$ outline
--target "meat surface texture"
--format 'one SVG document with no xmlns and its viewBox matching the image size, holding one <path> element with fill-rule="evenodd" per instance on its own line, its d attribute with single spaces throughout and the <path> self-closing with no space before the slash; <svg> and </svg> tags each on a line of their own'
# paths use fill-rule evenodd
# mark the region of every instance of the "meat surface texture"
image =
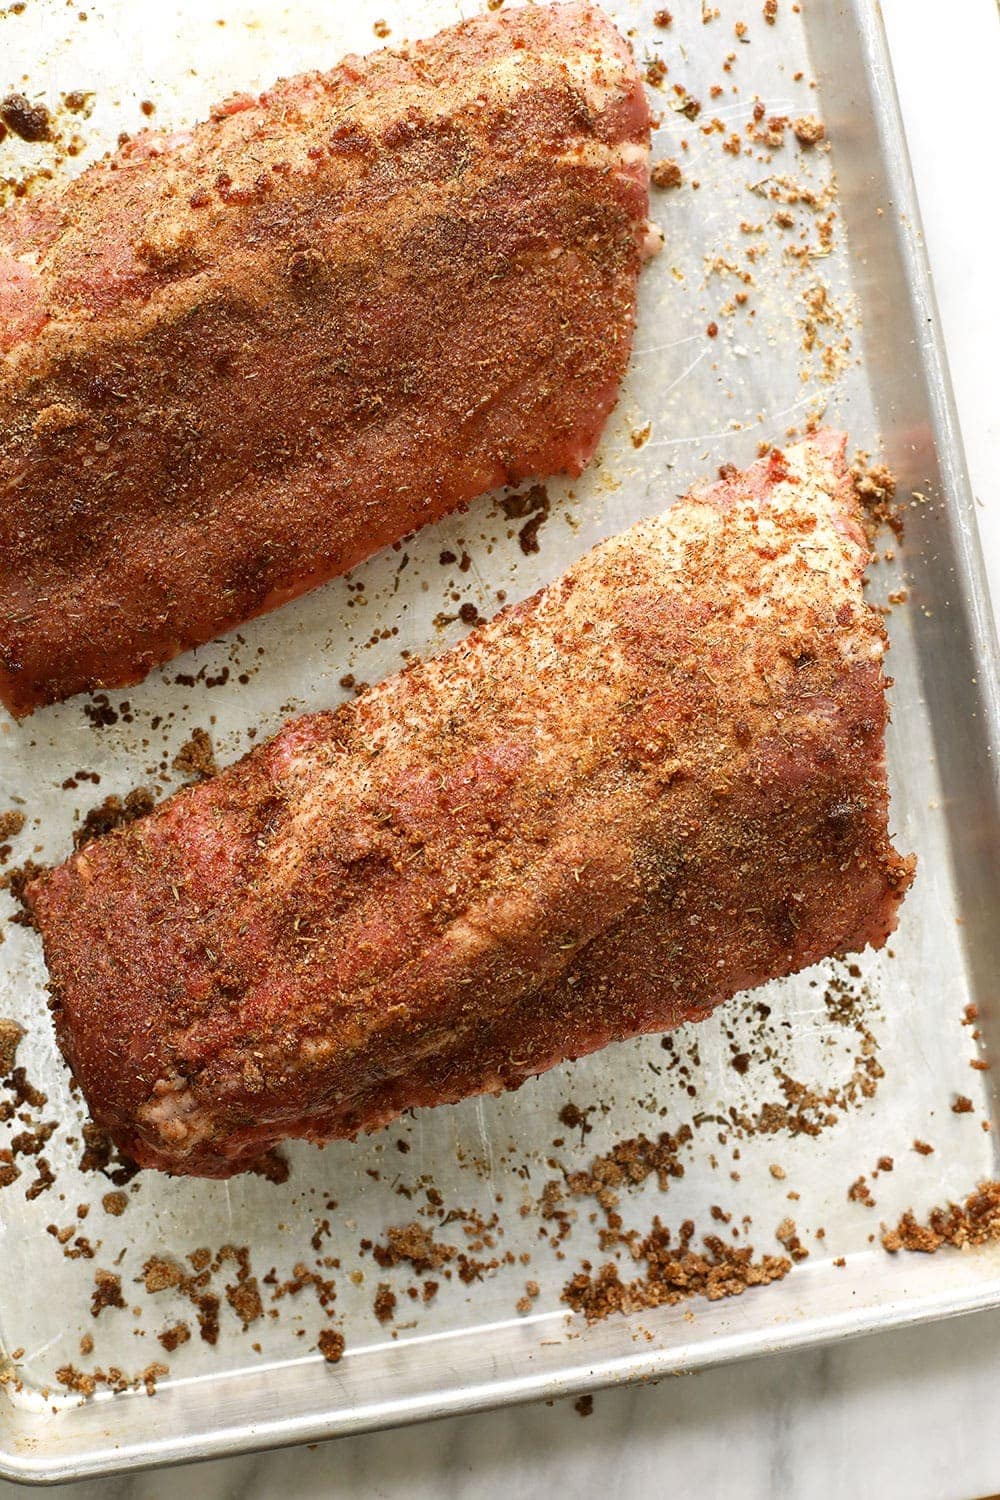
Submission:
<svg viewBox="0 0 1000 1500">
<path fill-rule="evenodd" d="M 280 83 L 259 98 L 234 97 L 189 133 L 144 133 L 57 195 L 29 199 L 0 218 L 0 700 L 17 716 L 85 689 L 135 683 L 161 662 L 350 568 L 382 546 L 496 485 L 563 471 L 578 473 L 593 454 L 631 353 L 638 269 L 656 241 L 648 222 L 649 112 L 629 47 L 595 5 L 572 3 L 509 10 L 463 23 L 428 41 Z"/>
<path fill-rule="evenodd" d="M 445 655 L 397 675 L 335 711 L 302 717 L 216 778 L 179 793 L 146 818 L 93 843 L 28 888 L 50 970 L 60 1042 L 96 1119 L 138 1162 L 178 1172 L 222 1177 L 241 1170 L 286 1136 L 322 1140 L 384 1125 L 404 1109 L 502 1090 L 613 1041 L 699 1019 L 732 994 L 840 952 L 884 944 L 914 869 L 888 842 L 882 621 L 860 593 L 868 553 L 839 436 L 825 434 L 729 478 L 599 546 L 539 596 L 504 612 Z"/>
</svg>

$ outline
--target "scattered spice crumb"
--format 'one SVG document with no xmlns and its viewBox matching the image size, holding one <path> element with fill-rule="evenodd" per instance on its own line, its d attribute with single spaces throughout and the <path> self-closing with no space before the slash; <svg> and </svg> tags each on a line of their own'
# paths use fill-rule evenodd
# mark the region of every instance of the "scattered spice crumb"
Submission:
<svg viewBox="0 0 1000 1500">
<path fill-rule="evenodd" d="M 551 504 L 549 495 L 545 485 L 535 484 L 525 491 L 501 498 L 500 505 L 507 519 L 528 518 L 518 533 L 519 546 L 526 556 L 539 551 L 538 535 L 541 527 L 550 515 Z"/>
<path fill-rule="evenodd" d="M 388 1283 L 383 1282 L 378 1284 L 373 1304 L 376 1317 L 380 1323 L 386 1323 L 392 1319 L 397 1305 L 397 1298 Z"/>
<path fill-rule="evenodd" d="M 920 1253 L 933 1253 L 946 1244 L 959 1248 L 1000 1242 L 1000 1181 L 987 1181 L 980 1184 L 966 1199 L 963 1205 L 949 1203 L 946 1209 L 936 1208 L 931 1210 L 926 1224 L 919 1224 L 911 1209 L 904 1214 L 895 1228 L 884 1228 L 881 1236 L 883 1247 L 892 1254 L 902 1249 Z"/>
<path fill-rule="evenodd" d="M 17 809 L 12 809 L 0 814 L 0 840 L 5 840 L 16 836 L 21 833 L 25 825 L 25 815 Z"/>
<path fill-rule="evenodd" d="M 959 1094 L 955 1098 L 951 1106 L 952 1112 L 958 1114 L 971 1113 L 974 1108 L 972 1100 L 966 1096 Z"/>
<path fill-rule="evenodd" d="M 669 158 L 657 160 L 653 165 L 651 171 L 651 181 L 653 186 L 660 190 L 676 189 L 683 185 L 683 174 L 679 164 L 676 160 Z"/>
<path fill-rule="evenodd" d="M 91 1296 L 91 1315 L 97 1319 L 105 1308 L 120 1308 L 124 1309 L 127 1305 L 122 1294 L 120 1275 L 98 1268 L 95 1272 L 95 1289 Z"/>
<path fill-rule="evenodd" d="M 158 1340 L 167 1352 L 172 1353 L 178 1348 L 189 1341 L 191 1337 L 190 1325 L 184 1321 L 179 1321 L 162 1331 L 158 1336 Z"/>
<path fill-rule="evenodd" d="M 25 1034 L 24 1029 L 16 1022 L 11 1019 L 0 1017 L 0 1079 L 5 1079 L 13 1073 L 16 1063 L 17 1050 Z"/>
<path fill-rule="evenodd" d="M 663 1305 L 672 1305 L 700 1295 L 711 1301 L 743 1294 L 748 1288 L 765 1285 L 784 1278 L 792 1269 L 790 1259 L 766 1255 L 754 1262 L 752 1246 L 735 1248 L 713 1234 L 702 1238 L 706 1253 L 691 1249 L 695 1228 L 693 1221 L 684 1221 L 675 1246 L 670 1231 L 655 1217 L 651 1232 L 644 1237 L 630 1236 L 632 1260 L 645 1263 L 645 1274 L 626 1283 L 622 1281 L 616 1264 L 607 1263 L 597 1271 L 581 1270 L 564 1288 L 561 1300 L 592 1322 L 619 1313 L 628 1313 Z"/>
<path fill-rule="evenodd" d="M 876 1201 L 873 1197 L 865 1176 L 861 1175 L 852 1183 L 847 1192 L 847 1197 L 849 1201 L 857 1202 L 871 1208 L 876 1206 Z"/>
<path fill-rule="evenodd" d="M 913 1150 L 922 1155 L 927 1156 L 934 1153 L 934 1147 L 928 1143 L 916 1138 L 913 1142 Z"/>
<path fill-rule="evenodd" d="M 204 728 L 196 727 L 189 738 L 174 757 L 171 768 L 196 780 L 204 780 L 216 775 L 219 769 L 215 759 L 213 743 L 210 735 Z"/>
<path fill-rule="evenodd" d="M 329 1364 L 339 1363 L 345 1353 L 345 1340 L 343 1334 L 333 1328 L 327 1328 L 322 1331 L 318 1337 L 317 1346 L 325 1361 Z"/>
<path fill-rule="evenodd" d="M 15 92 L 0 100 L 0 121 L 12 133 L 29 144 L 51 140 L 51 115 L 43 103 L 31 103 L 24 94 Z"/>
<path fill-rule="evenodd" d="M 808 1258 L 809 1253 L 802 1244 L 798 1234 L 795 1221 L 787 1216 L 778 1226 L 775 1231 L 775 1236 L 784 1247 L 793 1260 L 797 1262 Z"/>
<path fill-rule="evenodd" d="M 794 120 L 792 128 L 797 139 L 804 147 L 811 148 L 820 143 L 825 137 L 826 132 L 824 124 L 814 116 L 803 116 Z"/>
</svg>

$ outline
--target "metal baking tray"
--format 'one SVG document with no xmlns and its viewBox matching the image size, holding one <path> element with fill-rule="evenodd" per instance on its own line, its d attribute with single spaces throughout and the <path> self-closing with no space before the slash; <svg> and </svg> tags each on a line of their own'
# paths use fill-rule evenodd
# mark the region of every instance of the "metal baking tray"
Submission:
<svg viewBox="0 0 1000 1500">
<path fill-rule="evenodd" d="M 354 573 L 98 705 L 81 699 L 0 729 L 0 810 L 19 805 L 29 818 L 11 859 L 63 857 L 79 817 L 108 794 L 177 785 L 171 759 L 195 725 L 211 730 L 220 760 L 233 759 L 292 712 L 341 700 L 345 675 L 371 681 L 398 667 L 402 650 L 429 652 L 457 637 L 459 600 L 487 613 L 556 574 L 594 540 L 663 505 L 721 462 L 748 462 L 758 444 L 821 412 L 894 469 L 905 500 L 906 537 L 872 573 L 871 597 L 909 592 L 891 611 L 893 825 L 900 848 L 917 850 L 921 869 L 890 953 L 859 960 L 849 1018 L 823 1001 L 835 964 L 737 1001 L 677 1040 L 673 1068 L 657 1037 L 617 1047 L 530 1084 L 514 1096 L 421 1113 L 361 1142 L 291 1149 L 289 1182 L 202 1183 L 142 1175 L 126 1187 L 128 1211 L 112 1218 L 100 1202 L 112 1184 L 78 1169 L 82 1112 L 50 1038 L 38 938 L 1 911 L 0 1011 L 28 1028 L 20 1059 L 50 1100 L 39 1116 L 61 1122 L 45 1149 L 58 1180 L 30 1202 L 20 1181 L 0 1194 L 0 1354 L 21 1381 L 0 1391 L 0 1475 L 40 1483 L 291 1443 L 680 1371 L 1000 1304 L 1000 1248 L 891 1257 L 879 1246 L 879 1224 L 963 1195 L 997 1173 L 994 1075 L 969 1068 L 976 1048 L 962 1008 L 975 1002 L 984 1046 L 1000 1023 L 992 993 L 1000 963 L 997 655 L 973 513 L 881 22 L 872 0 L 779 1 L 777 25 L 764 24 L 760 2 L 674 0 L 671 28 L 653 26 L 654 0 L 610 0 L 642 60 L 665 59 L 655 154 L 680 158 L 686 185 L 655 199 L 667 249 L 644 274 L 635 360 L 597 463 L 579 483 L 554 485 L 538 553 L 521 552 L 516 527 L 492 497 L 404 544 Z M 144 121 L 144 99 L 161 127 L 199 117 L 217 97 L 375 45 L 374 23 L 385 20 L 394 38 L 427 34 L 478 7 L 450 0 L 355 0 L 353 6 L 184 1 L 168 7 L 88 0 L 85 21 L 61 0 L 38 0 L 0 20 L 0 87 L 21 86 L 53 103 L 68 90 L 94 90 L 92 114 L 75 122 L 85 149 L 57 171 L 73 170 Z M 621 1193 L 623 1219 L 644 1232 L 654 1219 L 718 1230 L 713 1204 L 763 1253 L 781 1253 L 774 1231 L 790 1215 L 809 1254 L 781 1283 L 722 1301 L 696 1300 L 586 1325 L 559 1298 L 585 1256 L 600 1264 L 590 1201 L 581 1201 L 561 1258 L 520 1205 L 619 1140 L 698 1119 L 680 1177 Z M 309 1239 L 327 1218 L 321 1253 L 340 1258 L 330 1316 L 306 1292 L 244 1330 L 223 1298 L 219 1342 L 194 1337 L 174 1354 L 157 1391 L 80 1399 L 60 1389 L 53 1372 L 67 1363 L 137 1370 L 163 1355 L 155 1333 L 193 1310 L 170 1291 L 149 1297 L 136 1279 L 150 1254 L 246 1245 L 256 1274 L 318 1259 Z M 468 1285 L 455 1276 L 428 1306 L 407 1299 L 404 1269 L 381 1271 L 358 1245 L 416 1217 L 420 1182 L 433 1185 L 446 1209 L 498 1219 L 493 1242 L 516 1259 Z M 851 1095 L 821 1133 L 736 1134 L 707 1118 L 754 1114 L 777 1094 L 776 1066 L 815 1089 Z M 821 116 L 832 147 L 729 154 L 722 141 L 745 126 L 758 95 L 770 114 Z M 767 186 L 782 172 L 810 187 L 815 206 L 792 205 L 796 228 L 780 232 Z M 128 1306 L 90 1315 L 96 1266 L 118 1271 Z M 883 1074 L 871 1096 L 847 1086 L 858 1057 L 858 1023 Z M 806 292 L 822 279 L 834 312 L 805 350 Z M 46 1226 L 73 1226 L 100 1244 L 95 1259 L 68 1259 Z M 347 1356 L 330 1366 L 315 1352 L 318 1330 L 333 1323 L 346 1335 Z M 382 1279 L 399 1291 L 396 1322 L 381 1326 L 371 1304 Z M 593 1109 L 586 1138 L 557 1119 L 568 1100 Z M 0 176 L 44 158 L 7 140 Z M 834 172 L 839 186 L 827 243 L 817 230 Z M 848 1187 L 866 1173 L 878 1207 L 847 1199 Z M 675 82 L 704 105 L 696 121 L 679 112 Z M 462 1238 L 453 1219 L 426 1221 L 437 1239 Z M 527 1314 L 515 1309 L 529 1277 L 539 1288 Z M 951 1112 L 957 1093 L 973 1100 L 973 1114 Z M 90 1360 L 78 1354 L 86 1333 L 97 1341 Z M 725 266 L 753 270 L 750 288 Z"/>
</svg>

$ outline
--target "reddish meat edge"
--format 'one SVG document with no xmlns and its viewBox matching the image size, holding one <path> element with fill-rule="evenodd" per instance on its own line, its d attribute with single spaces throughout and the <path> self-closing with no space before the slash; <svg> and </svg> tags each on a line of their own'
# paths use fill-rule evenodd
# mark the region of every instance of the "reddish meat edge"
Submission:
<svg viewBox="0 0 1000 1500">
<path fill-rule="evenodd" d="M 495 486 L 582 469 L 593 455 L 630 357 L 639 266 L 657 243 L 647 219 L 651 119 L 630 48 L 596 5 L 572 3 L 513 9 L 471 20 L 418 44 L 281 82 L 261 96 L 230 99 L 190 132 L 143 134 L 57 194 L 28 199 L 0 218 L 0 700 L 16 717 L 85 689 L 135 683 L 158 664 L 349 569 L 378 549 Z"/>
<path fill-rule="evenodd" d="M 478 629 L 451 652 L 401 673 L 335 711 L 302 717 L 213 780 L 180 792 L 148 817 L 90 845 L 28 887 L 51 975 L 59 1040 L 96 1120 L 140 1163 L 180 1173 L 227 1177 L 288 1136 L 318 1141 L 383 1126 L 404 1110 L 517 1087 L 530 1076 L 619 1040 L 703 1017 L 729 996 L 832 955 L 885 944 L 915 867 L 887 838 L 885 627 L 860 590 L 868 555 L 839 434 L 828 433 L 762 461 L 595 548 L 550 588 Z"/>
</svg>

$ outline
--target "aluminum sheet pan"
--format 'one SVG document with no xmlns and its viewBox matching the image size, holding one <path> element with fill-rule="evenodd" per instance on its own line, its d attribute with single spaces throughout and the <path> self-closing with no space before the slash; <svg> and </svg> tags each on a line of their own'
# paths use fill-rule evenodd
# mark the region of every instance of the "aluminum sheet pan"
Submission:
<svg viewBox="0 0 1000 1500">
<path fill-rule="evenodd" d="M 114 1217 L 101 1204 L 112 1183 L 78 1168 L 83 1113 L 51 1041 L 38 938 L 1 911 L 0 1012 L 28 1028 L 20 1059 L 49 1102 L 31 1117 L 60 1122 L 44 1149 L 57 1182 L 29 1201 L 33 1167 L 0 1195 L 0 1355 L 17 1379 L 0 1392 L 0 1474 L 39 1483 L 306 1440 L 663 1374 L 1000 1303 L 1000 1247 L 924 1256 L 886 1255 L 878 1231 L 911 1204 L 918 1214 L 997 1176 L 994 1075 L 969 1068 L 976 1048 L 963 1008 L 977 1003 L 983 1048 L 999 1025 L 993 993 L 1000 956 L 997 657 L 973 515 L 881 24 L 870 0 L 816 0 L 765 25 L 759 4 L 673 0 L 673 26 L 653 25 L 654 0 L 615 0 L 609 6 L 644 62 L 664 58 L 655 155 L 680 158 L 686 185 L 655 199 L 667 249 L 644 274 L 635 358 L 598 462 L 579 483 L 554 483 L 538 554 L 525 554 L 495 497 L 405 543 L 354 573 L 96 706 L 82 699 L 0 727 L 0 811 L 18 805 L 28 817 L 10 859 L 63 857 L 80 816 L 108 794 L 178 785 L 171 759 L 195 725 L 211 730 L 220 760 L 231 760 L 293 712 L 340 701 L 344 676 L 371 681 L 457 637 L 459 601 L 486 613 L 553 576 L 593 541 L 668 503 L 695 479 L 822 413 L 895 470 L 906 505 L 906 539 L 872 572 L 872 598 L 909 593 L 890 613 L 893 720 L 889 742 L 896 840 L 921 860 L 890 954 L 863 956 L 852 975 L 832 964 L 733 1003 L 666 1051 L 654 1037 L 558 1069 L 514 1096 L 421 1113 L 363 1142 L 290 1149 L 291 1179 L 281 1187 L 252 1177 L 224 1185 L 143 1175 L 125 1187 L 127 1212 Z M 0 15 L 0 89 L 19 85 L 53 105 L 69 90 L 93 90 L 92 113 L 75 121 L 84 150 L 54 170 L 69 172 L 145 121 L 141 101 L 153 101 L 159 126 L 198 118 L 217 97 L 375 45 L 374 23 L 385 20 L 394 38 L 428 33 L 478 8 L 448 0 L 357 0 L 351 5 L 182 0 L 168 8 L 107 0 L 29 0 L 22 13 Z M 601 1263 L 592 1200 L 567 1201 L 576 1221 L 559 1247 L 537 1207 L 542 1190 L 625 1138 L 693 1124 L 682 1176 L 621 1191 L 620 1214 L 642 1234 L 657 1215 L 781 1253 L 774 1231 L 790 1216 L 809 1255 L 782 1282 L 735 1299 L 692 1301 L 587 1325 L 560 1298 L 584 1258 Z M 223 1296 L 219 1342 L 199 1339 L 191 1306 L 175 1291 L 149 1295 L 138 1277 L 151 1254 L 246 1245 L 255 1275 L 335 1256 L 336 1303 L 325 1315 L 310 1292 L 283 1299 L 245 1331 Z M 468 1249 L 470 1216 L 498 1219 L 477 1258 L 513 1257 L 469 1284 L 453 1275 L 429 1304 L 409 1301 L 407 1267 L 382 1271 L 359 1245 L 426 1210 L 429 1184 L 443 1203 L 427 1227 Z M 163 1354 L 155 1334 L 185 1316 L 195 1329 L 156 1390 L 80 1400 L 57 1385 L 59 1367 L 140 1369 Z M 779 1071 L 840 1102 L 819 1132 L 741 1132 L 728 1112 L 751 1118 L 781 1097 Z M 832 149 L 724 150 L 732 131 L 743 139 L 758 95 L 769 115 L 820 115 Z M 119 1273 L 127 1306 L 90 1315 L 96 1268 Z M 10 139 L 0 147 L 0 177 L 28 169 L 45 155 Z M 329 1366 L 315 1350 L 321 1327 L 341 1329 L 348 1354 Z M 48 1225 L 90 1237 L 96 1257 L 69 1259 Z M 377 1322 L 372 1296 L 384 1279 L 400 1296 L 394 1323 Z M 587 1137 L 558 1120 L 567 1101 L 594 1108 Z M 767 195 L 781 174 L 799 184 L 798 201 L 786 206 Z M 847 1198 L 858 1175 L 866 1173 L 877 1207 Z M 675 83 L 704 106 L 696 121 L 679 112 Z M 516 1310 L 529 1278 L 539 1287 L 527 1313 Z M 972 1114 L 951 1112 L 957 1093 L 972 1099 Z M 22 1125 L 0 1123 L 0 1148 Z M 467 552 L 466 571 L 439 559 Z"/>
</svg>

